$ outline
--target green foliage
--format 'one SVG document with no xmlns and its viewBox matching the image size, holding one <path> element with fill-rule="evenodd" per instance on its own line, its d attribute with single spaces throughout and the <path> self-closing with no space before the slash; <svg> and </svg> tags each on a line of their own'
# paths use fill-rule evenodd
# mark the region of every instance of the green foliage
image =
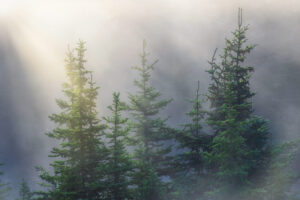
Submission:
<svg viewBox="0 0 300 200">
<path fill-rule="evenodd" d="M 216 187 L 220 193 L 224 193 L 238 187 L 243 187 L 249 183 L 249 179 L 256 173 L 258 169 L 265 167 L 264 157 L 266 156 L 265 147 L 266 149 L 268 130 L 267 123 L 264 119 L 252 115 L 253 110 L 252 105 L 251 98 L 254 94 L 250 89 L 250 77 L 255 68 L 243 65 L 246 57 L 256 45 L 247 45 L 246 31 L 248 30 L 248 26 L 242 26 L 242 14 L 240 9 L 238 27 L 233 33 L 233 39 L 226 39 L 226 46 L 223 53 L 220 57 L 221 61 L 220 65 L 216 63 L 215 54 L 210 62 L 211 68 L 208 72 L 210 75 L 212 82 L 209 88 L 208 100 L 210 100 L 212 110 L 208 119 L 208 123 L 214 128 L 214 136 L 212 148 L 212 153 L 207 154 L 208 159 L 215 167 L 216 178 L 219 182 Z"/>
<path fill-rule="evenodd" d="M 43 186 L 49 186 L 47 192 L 40 192 L 41 199 L 71 200 L 78 199 L 98 199 L 105 195 L 102 191 L 104 187 L 103 183 L 99 180 L 104 177 L 103 172 L 104 165 L 101 161 L 105 159 L 106 155 L 105 150 L 101 141 L 101 136 L 100 132 L 104 127 L 99 122 L 97 118 L 96 101 L 98 87 L 95 87 L 91 74 L 85 67 L 85 60 L 84 55 L 86 50 L 84 42 L 80 41 L 77 46 L 76 51 L 77 55 L 75 56 L 73 51 L 69 50 L 66 58 L 66 69 L 68 80 L 63 86 L 63 92 L 68 100 L 57 99 L 57 103 L 62 112 L 58 114 L 54 114 L 50 116 L 50 120 L 54 122 L 58 125 L 52 132 L 46 133 L 50 137 L 60 141 L 60 147 L 53 147 L 50 157 L 58 158 L 51 163 L 53 170 L 53 174 L 47 172 L 41 168 L 38 169 L 41 171 L 40 178 L 49 184 Z"/>
<path fill-rule="evenodd" d="M 247 200 L 262 199 L 266 200 L 295 199 L 291 186 L 299 177 L 292 167 L 296 155 L 299 151 L 299 140 L 272 147 L 267 141 L 269 136 L 268 122 L 261 117 L 253 114 L 252 97 L 256 94 L 250 90 L 250 80 L 254 68 L 245 64 L 246 58 L 256 45 L 249 45 L 246 35 L 249 26 L 242 26 L 242 11 L 239 9 L 238 28 L 232 32 L 232 39 L 225 39 L 225 47 L 218 63 L 214 52 L 208 73 L 212 81 L 208 89 L 207 99 L 212 107 L 206 112 L 202 106 L 204 102 L 199 91 L 199 81 L 195 96 L 190 101 L 192 108 L 186 115 L 190 119 L 181 130 L 175 131 L 166 125 L 166 119 L 160 117 L 160 111 L 166 107 L 171 100 L 161 100 L 161 94 L 151 84 L 151 74 L 157 61 L 149 64 L 144 41 L 140 66 L 133 67 L 139 74 L 139 78 L 134 81 L 137 93 L 129 94 L 129 101 L 127 105 L 121 101 L 119 93 L 113 93 L 113 101 L 109 108 L 112 116 L 103 118 L 106 124 L 102 124 L 97 117 L 96 104 L 98 90 L 90 72 L 85 67 L 85 43 L 80 41 L 75 50 L 69 50 L 66 57 L 66 72 L 68 80 L 63 86 L 64 99 L 58 99 L 57 104 L 62 112 L 53 114 L 49 117 L 57 126 L 48 136 L 59 141 L 59 146 L 53 148 L 50 156 L 55 159 L 51 164 L 51 171 L 38 167 L 45 190 L 34 192 L 39 200 L 163 200 L 167 199 L 180 200 L 222 200 L 226 199 L 237 200 L 242 199 Z M 24 180 L 20 189 L 20 198 L 29 200 L 34 197 Z M 6 184 L 0 184 L 0 200 L 4 199 L 9 189 Z M 125 110 L 129 111 L 132 117 L 132 122 L 123 116 Z M 207 134 L 204 130 L 205 122 L 212 128 Z M 171 144 L 175 144 L 178 149 L 173 150 Z"/>
<path fill-rule="evenodd" d="M 175 191 L 175 195 L 179 199 L 184 199 L 187 195 L 191 199 L 199 199 L 199 195 L 203 194 L 206 188 L 207 183 L 209 174 L 208 175 L 207 166 L 206 153 L 210 152 L 211 146 L 211 142 L 212 137 L 203 131 L 202 123 L 204 123 L 205 115 L 207 112 L 202 107 L 203 100 L 200 97 L 199 84 L 198 80 L 198 86 L 196 92 L 195 97 L 189 101 L 192 105 L 192 110 L 186 114 L 190 119 L 191 123 L 184 124 L 183 129 L 177 133 L 176 138 L 178 142 L 178 151 L 181 152 L 177 154 L 174 161 L 175 173 L 173 176 L 174 182 L 173 186 Z"/>
<path fill-rule="evenodd" d="M 191 119 L 191 123 L 184 124 L 184 130 L 178 136 L 178 140 L 180 144 L 180 148 L 184 149 L 182 154 L 180 154 L 180 159 L 178 160 L 185 162 L 183 168 L 187 168 L 187 170 L 192 170 L 195 175 L 199 176 L 204 169 L 205 165 L 205 160 L 203 152 L 208 152 L 210 149 L 210 144 L 211 136 L 205 133 L 202 129 L 203 129 L 202 125 L 206 112 L 202 107 L 202 101 L 204 101 L 200 99 L 199 85 L 198 81 L 198 87 L 196 93 L 195 98 L 190 100 L 190 104 L 191 102 L 194 108 L 186 115 Z"/>
<path fill-rule="evenodd" d="M 30 189 L 27 183 L 23 178 L 22 181 L 20 185 L 19 194 L 19 199 L 17 200 L 32 200 L 33 198 L 33 194 Z"/>
<path fill-rule="evenodd" d="M 160 93 L 153 88 L 150 83 L 151 72 L 157 62 L 156 61 L 149 65 L 147 59 L 148 54 L 145 50 L 146 44 L 144 40 L 143 47 L 143 51 L 141 55 L 141 67 L 134 67 L 135 70 L 139 72 L 140 78 L 139 80 L 135 80 L 134 83 L 138 90 L 135 94 L 130 94 L 129 97 L 130 102 L 129 109 L 131 112 L 134 122 L 133 132 L 136 139 L 136 147 L 134 155 L 134 159 L 136 160 L 136 172 L 133 177 L 133 183 L 137 185 L 136 195 L 137 199 L 144 200 L 158 200 L 162 199 L 164 189 L 161 177 L 167 175 L 169 164 L 169 154 L 171 150 L 170 146 L 164 142 L 169 139 L 168 134 L 168 129 L 165 124 L 166 119 L 162 119 L 157 116 L 160 110 L 166 106 L 171 100 L 158 100 Z"/>
<path fill-rule="evenodd" d="M 299 173 L 295 167 L 297 154 L 299 154 L 300 139 L 289 142 L 285 142 L 279 145 L 274 146 L 269 149 L 270 157 L 270 165 L 265 170 L 265 174 L 261 178 L 262 181 L 252 189 L 248 195 L 249 200 L 260 199 L 264 198 L 266 200 L 280 200 L 282 199 L 295 200 L 299 198 L 299 192 L 292 189 L 292 185 L 300 178 Z"/>
<path fill-rule="evenodd" d="M 130 139 L 129 136 L 130 127 L 128 124 L 128 118 L 122 118 L 121 114 L 126 108 L 125 103 L 121 102 L 119 93 L 113 93 L 113 104 L 107 108 L 112 112 L 112 116 L 104 118 L 106 122 L 109 127 L 110 132 L 106 132 L 105 136 L 109 140 L 107 141 L 108 157 L 108 161 L 106 175 L 108 177 L 106 188 L 109 192 L 108 193 L 108 199 L 115 200 L 122 200 L 131 198 L 131 194 L 129 189 L 130 183 L 129 179 L 133 166 L 130 155 L 127 151 L 126 147 Z"/>
</svg>

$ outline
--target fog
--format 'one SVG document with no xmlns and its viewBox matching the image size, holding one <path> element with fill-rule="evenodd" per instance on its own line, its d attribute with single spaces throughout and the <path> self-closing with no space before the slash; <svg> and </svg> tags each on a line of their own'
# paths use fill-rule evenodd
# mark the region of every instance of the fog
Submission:
<svg viewBox="0 0 300 200">
<path fill-rule="evenodd" d="M 114 0 L 92 1 L 74 0 L 28 1 L 16 0 L 12 1 L 6 0 L 0 10 L 0 102 L 1 114 L 0 128 L 1 132 L 0 161 L 6 164 L 2 168 L 5 173 L 4 178 L 14 186 L 24 177 L 33 185 L 39 180 L 33 167 L 40 165 L 47 167 L 49 160 L 47 156 L 55 143 L 44 134 L 55 126 L 47 119 L 50 114 L 59 111 L 54 99 L 62 97 L 61 86 L 65 79 L 64 70 L 64 56 L 68 45 L 74 47 L 79 39 L 87 41 L 87 65 L 94 73 L 95 80 L 100 87 L 98 104 L 100 117 L 108 113 L 106 107 L 110 104 L 112 91 L 120 91 L 122 99 L 126 101 L 128 92 L 134 92 L 133 81 L 137 75 L 130 67 L 138 65 L 143 39 L 147 40 L 151 60 L 159 59 L 153 74 L 153 85 L 161 92 L 163 97 L 174 99 L 163 113 L 170 117 L 169 124 L 174 126 L 183 123 L 186 119 L 184 114 L 190 108 L 185 99 L 192 97 L 197 81 L 200 81 L 202 94 L 206 92 L 210 79 L 205 71 L 209 66 L 207 62 L 211 57 L 215 48 L 221 53 L 224 46 L 224 38 L 229 38 L 237 23 L 237 8 L 242 7 L 244 11 L 244 24 L 249 24 L 248 41 L 258 45 L 246 62 L 255 68 L 251 83 L 257 95 L 253 98 L 255 113 L 269 119 L 271 132 L 276 143 L 298 137 L 300 111 L 299 107 L 300 101 L 300 54 L 298 37 L 300 33 L 299 19 L 300 15 L 300 2 L 296 0 L 277 1 L 273 0 L 246 1 L 240 0 L 191 0 L 187 1 L 173 0 L 124 0 L 120 1 Z"/>
</svg>

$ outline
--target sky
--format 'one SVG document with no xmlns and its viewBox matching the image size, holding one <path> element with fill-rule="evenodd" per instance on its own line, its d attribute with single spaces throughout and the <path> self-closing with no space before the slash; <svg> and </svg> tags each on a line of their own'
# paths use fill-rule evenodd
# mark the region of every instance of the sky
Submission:
<svg viewBox="0 0 300 200">
<path fill-rule="evenodd" d="M 220 54 L 224 45 L 224 38 L 231 38 L 231 33 L 237 25 L 237 12 L 239 7 L 243 8 L 244 24 L 249 24 L 248 38 L 249 42 L 258 45 L 247 59 L 247 63 L 255 68 L 251 81 L 251 87 L 257 93 L 253 100 L 255 113 L 262 116 L 270 121 L 270 131 L 275 143 L 298 137 L 300 112 L 300 42 L 298 38 L 300 34 L 300 2 L 296 0 L 180 0 L 104 0 L 100 1 L 90 0 L 46 0 L 42 1 L 28 0 L 2 0 L 0 11 L 0 139 L 0 161 L 5 164 L 2 168 L 5 174 L 3 178 L 15 187 L 23 177 L 33 185 L 39 181 L 34 166 L 47 166 L 50 160 L 47 156 L 56 142 L 44 135 L 55 126 L 47 117 L 59 110 L 55 103 L 55 98 L 63 98 L 61 86 L 65 79 L 64 68 L 64 57 L 68 46 L 74 47 L 80 38 L 87 42 L 87 67 L 94 72 L 95 80 L 100 87 L 98 104 L 100 117 L 108 114 L 107 106 L 111 103 L 112 92 L 120 90 L 122 100 L 127 101 L 128 92 L 134 92 L 133 81 L 138 75 L 130 67 L 140 64 L 139 55 L 141 51 L 143 38 L 147 40 L 147 48 L 150 53 L 149 61 L 159 60 L 153 73 L 152 83 L 162 94 L 163 98 L 174 99 L 162 113 L 170 117 L 169 124 L 174 126 L 186 122 L 185 114 L 190 106 L 186 100 L 191 98 L 199 80 L 201 92 L 205 93 L 210 82 L 205 70 L 209 69 L 208 61 L 217 47 Z"/>
</svg>

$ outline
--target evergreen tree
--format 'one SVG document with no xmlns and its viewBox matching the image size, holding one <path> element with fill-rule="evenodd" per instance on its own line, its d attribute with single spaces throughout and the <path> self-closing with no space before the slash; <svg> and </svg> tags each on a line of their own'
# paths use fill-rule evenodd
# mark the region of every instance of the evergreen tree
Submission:
<svg viewBox="0 0 300 200">
<path fill-rule="evenodd" d="M 214 136 L 212 148 L 213 152 L 207 155 L 211 163 L 214 163 L 217 177 L 221 181 L 225 181 L 227 185 L 221 184 L 223 188 L 233 188 L 244 185 L 249 182 L 252 175 L 265 164 L 264 156 L 265 154 L 266 141 L 268 133 L 267 122 L 262 118 L 252 114 L 253 110 L 251 99 L 254 95 L 250 88 L 250 77 L 255 68 L 244 65 L 244 61 L 255 45 L 247 45 L 246 31 L 248 30 L 248 26 L 242 26 L 242 12 L 239 8 L 238 28 L 233 32 L 233 36 L 232 40 L 226 39 L 226 45 L 224 49 L 224 53 L 220 56 L 222 61 L 218 65 L 214 55 L 210 63 L 211 69 L 207 71 L 211 77 L 212 83 L 210 84 L 208 98 L 210 100 L 212 110 L 208 122 L 214 129 Z"/>
<path fill-rule="evenodd" d="M 175 165 L 177 173 L 175 175 L 175 184 L 177 185 L 176 190 L 181 190 L 182 188 L 186 188 L 180 192 L 176 191 L 176 193 L 184 193 L 179 195 L 179 199 L 184 199 L 188 197 L 190 199 L 199 199 L 199 195 L 203 194 L 206 188 L 207 182 L 208 181 L 207 164 L 205 153 L 209 152 L 211 147 L 211 136 L 205 133 L 202 126 L 203 122 L 205 118 L 206 111 L 202 107 L 203 100 L 202 100 L 200 95 L 199 80 L 198 85 L 194 99 L 189 100 L 192 105 L 192 110 L 186 114 L 190 119 L 190 123 L 185 124 L 183 130 L 177 134 L 177 141 L 179 142 L 178 151 L 180 152 L 176 157 L 175 161 Z"/>
<path fill-rule="evenodd" d="M 19 200 L 32 200 L 33 196 L 33 194 L 30 189 L 27 183 L 23 178 L 22 180 L 19 191 Z"/>
<path fill-rule="evenodd" d="M 161 119 L 158 115 L 161 109 L 162 109 L 172 100 L 161 100 L 157 99 L 162 95 L 151 86 L 150 81 L 151 73 L 157 61 L 153 62 L 152 64 L 148 64 L 147 59 L 148 53 L 145 52 L 146 44 L 144 40 L 143 45 L 143 50 L 141 56 L 141 66 L 133 68 L 139 72 L 140 79 L 133 81 L 138 90 L 136 94 L 130 94 L 129 97 L 130 103 L 129 108 L 134 120 L 134 135 L 136 139 L 135 162 L 136 160 L 137 170 L 133 178 L 133 182 L 137 185 L 136 199 L 145 200 L 158 200 L 162 199 L 165 188 L 161 178 L 162 176 L 166 176 L 170 165 L 168 155 L 172 149 L 164 142 L 169 139 L 168 134 L 168 129 L 165 124 L 166 119 Z"/>
<path fill-rule="evenodd" d="M 112 117 L 105 117 L 104 119 L 109 127 L 110 132 L 106 132 L 105 136 L 108 139 L 107 144 L 109 145 L 108 150 L 109 154 L 108 157 L 109 157 L 107 166 L 108 166 L 107 174 L 108 178 L 107 183 L 107 189 L 109 194 L 108 199 L 113 200 L 121 200 L 130 199 L 131 195 L 129 189 L 129 181 L 130 173 L 132 170 L 132 162 L 128 152 L 127 153 L 126 145 L 128 144 L 130 127 L 128 124 L 128 118 L 124 118 L 121 116 L 122 112 L 126 109 L 125 103 L 121 102 L 119 93 L 113 93 L 113 104 L 107 108 L 112 112 Z"/>
<path fill-rule="evenodd" d="M 106 152 L 101 141 L 101 132 L 104 127 L 97 118 L 96 103 L 97 93 L 98 87 L 95 87 L 91 74 L 85 67 L 85 43 L 79 40 L 76 50 L 77 55 L 74 55 L 73 51 L 69 50 L 67 54 L 66 63 L 66 69 L 68 80 L 63 86 L 63 92 L 67 98 L 66 100 L 58 99 L 57 104 L 63 112 L 51 115 L 49 119 L 59 125 L 51 132 L 47 133 L 48 136 L 61 141 L 60 146 L 53 148 L 50 156 L 58 159 L 51 163 L 54 173 L 54 175 L 40 168 L 41 172 L 40 176 L 42 180 L 46 181 L 49 187 L 46 192 L 40 192 L 41 199 L 71 200 L 80 199 L 88 200 L 101 199 L 106 195 L 103 191 L 104 186 L 103 181 L 103 169 L 105 168 L 103 160 L 106 158 Z"/>
<path fill-rule="evenodd" d="M 0 180 L 0 200 L 3 200 L 7 199 L 8 196 L 11 189 L 12 188 L 10 188 L 8 183 L 3 183 L 1 179 Z M 4 175 L 3 174 L 2 170 L 1 172 L 0 170 L 0 176 Z M 3 166 L 2 162 L 1 164 L 0 162 L 0 166 Z"/>
<path fill-rule="evenodd" d="M 273 146 L 269 148 L 270 156 L 267 157 L 270 159 L 270 165 L 264 169 L 263 176 L 259 177 L 259 181 L 255 181 L 255 187 L 251 190 L 249 190 L 246 200 L 264 199 L 265 200 L 279 200 L 283 199 L 294 200 L 299 199 L 299 189 L 291 186 L 299 181 L 300 175 L 295 165 L 297 162 L 297 158 L 299 154 L 300 146 L 300 140 L 298 139 L 288 142 L 284 142 L 281 144 Z"/>
</svg>

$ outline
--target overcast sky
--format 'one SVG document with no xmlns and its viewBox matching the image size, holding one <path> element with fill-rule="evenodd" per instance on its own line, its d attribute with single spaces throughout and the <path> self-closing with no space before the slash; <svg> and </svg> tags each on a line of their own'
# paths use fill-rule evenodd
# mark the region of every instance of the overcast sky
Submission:
<svg viewBox="0 0 300 200">
<path fill-rule="evenodd" d="M 99 95 L 99 111 L 102 116 L 108 113 L 106 107 L 110 104 L 112 91 L 120 91 L 122 99 L 126 101 L 128 92 L 134 91 L 133 80 L 137 74 L 130 68 L 138 64 L 143 39 L 147 40 L 151 60 L 159 59 L 153 74 L 153 85 L 160 90 L 164 98 L 174 98 L 172 102 L 163 113 L 171 117 L 169 121 L 171 125 L 183 123 L 186 119 L 184 114 L 190 108 L 185 99 L 192 97 L 198 79 L 201 85 L 201 92 L 205 92 L 209 83 L 209 78 L 205 70 L 209 68 L 207 62 L 211 57 L 215 48 L 222 52 L 225 37 L 229 38 L 237 23 L 237 9 L 242 6 L 244 13 L 244 24 L 249 24 L 248 38 L 250 43 L 258 44 L 247 60 L 248 64 L 254 66 L 256 71 L 252 77 L 252 89 L 258 93 L 253 99 L 256 113 L 270 120 L 271 133 L 278 142 L 298 136 L 300 113 L 300 39 L 300 3 L 296 0 L 277 1 L 273 0 L 126 0 L 104 0 L 100 1 L 86 0 L 56 0 L 37 1 L 7 0 L 1 3 L 0 16 L 0 135 L 0 161 L 4 163 L 5 179 L 14 185 L 23 177 L 33 183 L 38 181 L 34 166 L 40 165 L 47 167 L 49 150 L 56 143 L 44 135 L 55 126 L 47 119 L 50 114 L 58 111 L 54 98 L 62 97 L 61 84 L 65 80 L 64 69 L 64 56 L 68 45 L 74 47 L 79 39 L 87 41 L 87 67 L 93 71 L 96 82 L 101 87 Z"/>
</svg>

